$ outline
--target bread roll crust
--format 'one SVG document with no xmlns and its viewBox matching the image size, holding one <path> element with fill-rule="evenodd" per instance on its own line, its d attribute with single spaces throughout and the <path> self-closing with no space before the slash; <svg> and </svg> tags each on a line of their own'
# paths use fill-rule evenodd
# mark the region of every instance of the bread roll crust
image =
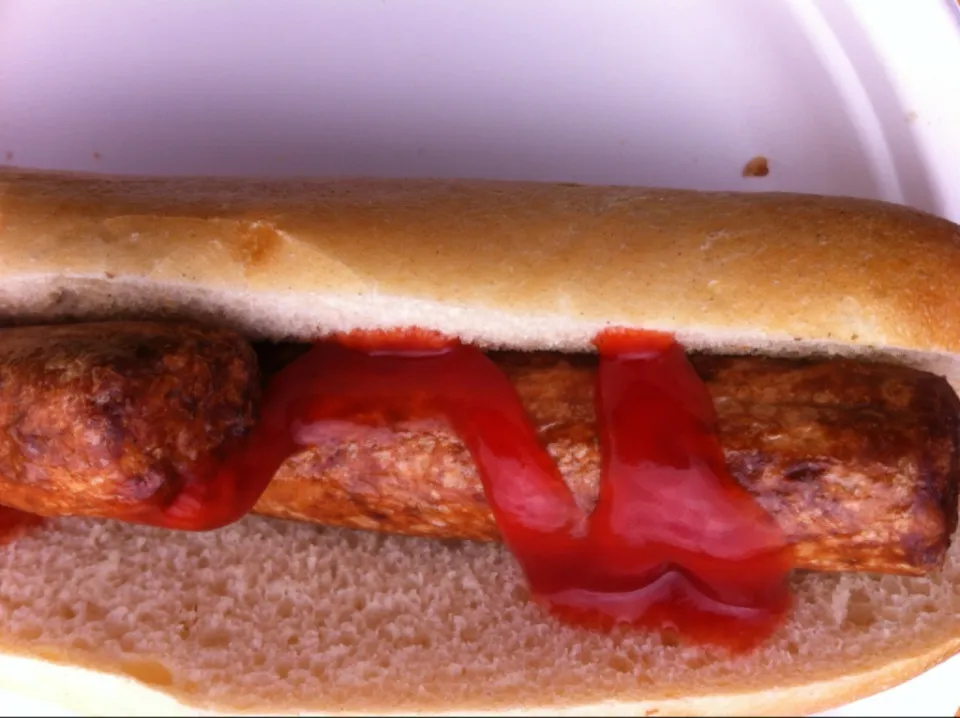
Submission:
<svg viewBox="0 0 960 718">
<path fill-rule="evenodd" d="M 948 221 L 904 207 L 867 200 L 775 193 L 736 193 L 471 180 L 283 180 L 139 178 L 0 172 L 0 278 L 7 287 L 0 295 L 0 313 L 32 319 L 127 310 L 216 313 L 253 336 L 306 339 L 325 331 L 413 323 L 488 345 L 521 349 L 587 350 L 596 331 L 611 324 L 675 331 L 685 344 L 696 349 L 786 351 L 916 351 L 948 358 L 960 350 L 960 304 L 954 278 L 960 275 L 960 229 Z"/>
<path fill-rule="evenodd" d="M 481 181 L 148 179 L 94 177 L 0 172 L 0 320 L 21 323 L 82 318 L 178 315 L 234 326 L 255 338 L 304 339 L 337 330 L 418 324 L 496 348 L 588 350 L 595 331 L 612 324 L 674 331 L 691 348 L 729 352 L 834 353 L 893 358 L 955 378 L 960 344 L 960 305 L 952 286 L 960 271 L 960 231 L 952 223 L 905 208 L 870 201 L 781 194 L 739 194 Z M 0 687 L 47 698 L 80 712 L 218 709 L 325 712 L 348 711 L 658 714 L 793 714 L 828 708 L 905 680 L 960 649 L 960 548 L 951 547 L 943 571 L 933 577 L 796 576 L 797 610 L 775 637 L 755 653 L 732 660 L 713 649 L 668 645 L 646 633 L 593 634 L 554 623 L 529 602 L 516 566 L 501 546 L 461 545 L 326 529 L 252 516 L 207 535 L 174 533 L 110 522 L 62 519 L 0 551 Z M 105 673 L 78 675 L 75 665 Z"/>
</svg>

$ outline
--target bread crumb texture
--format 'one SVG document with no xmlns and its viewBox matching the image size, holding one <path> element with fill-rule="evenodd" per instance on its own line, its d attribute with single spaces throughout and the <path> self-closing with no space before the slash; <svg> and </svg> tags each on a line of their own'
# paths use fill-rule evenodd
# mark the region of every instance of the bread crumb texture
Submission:
<svg viewBox="0 0 960 718">
<path fill-rule="evenodd" d="M 797 576 L 795 614 L 770 642 L 754 653 L 730 659 L 722 650 L 662 642 L 656 634 L 625 630 L 606 635 L 560 625 L 531 602 L 518 569 L 503 547 L 465 542 L 455 544 L 325 528 L 250 516 L 235 525 L 210 533 L 177 533 L 108 521 L 60 519 L 0 550 L 0 624 L 7 649 L 122 673 L 197 707 L 246 710 L 390 712 L 570 707 L 617 701 L 653 702 L 803 685 L 872 669 L 899 658 L 923 654 L 960 629 L 960 590 L 956 547 L 951 550 L 945 570 L 935 578 L 872 577 L 864 575 Z"/>
</svg>

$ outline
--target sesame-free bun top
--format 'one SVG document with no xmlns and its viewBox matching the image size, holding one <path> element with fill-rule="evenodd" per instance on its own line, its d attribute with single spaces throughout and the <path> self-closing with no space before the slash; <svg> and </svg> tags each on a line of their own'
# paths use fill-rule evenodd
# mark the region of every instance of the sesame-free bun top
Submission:
<svg viewBox="0 0 960 718">
<path fill-rule="evenodd" d="M 76 316 L 166 312 L 205 316 L 237 327 L 254 337 L 307 339 L 335 330 L 417 324 L 483 344 L 528 349 L 586 350 L 597 331 L 611 324 L 674 331 L 687 347 L 727 351 L 917 351 L 945 361 L 960 350 L 960 228 L 945 220 L 901 206 L 864 200 L 778 193 L 755 194 L 466 180 L 279 180 L 135 178 L 11 172 L 0 174 L 0 314 L 31 321 Z"/>
<path fill-rule="evenodd" d="M 742 352 L 842 353 L 901 360 L 954 377 L 960 341 L 960 303 L 953 285 L 960 272 L 960 233 L 952 223 L 908 209 L 876 202 L 783 194 L 738 194 L 480 181 L 382 180 L 277 181 L 111 178 L 0 172 L 0 320 L 19 323 L 100 317 L 177 315 L 230 325 L 254 337 L 307 339 L 336 330 L 417 325 L 457 335 L 485 346 L 587 350 L 596 331 L 610 325 L 670 330 L 692 348 Z M 794 714 L 828 708 L 901 682 L 960 650 L 960 546 L 950 548 L 943 571 L 927 577 L 797 574 L 795 611 L 780 630 L 756 652 L 732 658 L 719 649 L 674 644 L 646 631 L 594 633 L 558 624 L 531 603 L 520 573 L 504 547 L 367 534 L 252 516 L 208 534 L 173 532 L 108 521 L 62 518 L 0 550 L 0 687 L 84 713 L 185 714 L 201 709 L 283 712 L 510 712 L 514 714 Z"/>
</svg>

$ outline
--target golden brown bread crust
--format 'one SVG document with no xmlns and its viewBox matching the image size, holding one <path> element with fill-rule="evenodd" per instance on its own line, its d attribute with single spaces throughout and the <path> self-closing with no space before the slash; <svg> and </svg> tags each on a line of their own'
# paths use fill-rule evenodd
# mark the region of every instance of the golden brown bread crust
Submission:
<svg viewBox="0 0 960 718">
<path fill-rule="evenodd" d="M 952 372 L 952 355 L 960 351 L 960 297 L 954 287 L 960 272 L 960 230 L 951 222 L 904 207 L 864 200 L 775 193 L 734 193 L 466 180 L 269 180 L 110 177 L 0 172 L 0 315 L 11 321 L 35 322 L 39 318 L 182 313 L 228 323 L 254 337 L 310 339 L 318 332 L 417 324 L 485 345 L 519 349 L 589 349 L 592 336 L 608 323 L 676 331 L 686 347 L 729 353 L 747 351 L 922 352 L 916 359 Z"/>
<path fill-rule="evenodd" d="M 232 332 L 193 325 L 149 322 L 116 322 L 0 329 L 0 481 L 3 505 L 47 516 L 70 515 L 121 517 L 146 506 L 164 506 L 175 496 L 196 460 L 250 429 L 260 389 L 255 355 L 246 340 Z"/>
<path fill-rule="evenodd" d="M 739 357 L 692 356 L 695 368 L 707 383 L 717 410 L 720 436 L 731 472 L 773 516 L 795 547 L 799 568 L 826 571 L 866 571 L 922 575 L 941 563 L 957 522 L 958 428 L 960 402 L 944 379 L 906 368 L 838 360 L 818 362 Z M 496 540 L 499 535 L 474 463 L 463 443 L 442 419 L 386 423 L 385 429 L 356 428 L 296 454 L 282 466 L 254 509 L 257 513 L 326 524 L 444 539 Z M 491 355 L 512 381 L 539 435 L 581 506 L 589 511 L 597 499 L 600 473 L 600 456 L 595 425 L 594 391 L 596 360 L 592 356 L 510 352 Z M 269 371 L 280 363 L 261 350 Z"/>
</svg>

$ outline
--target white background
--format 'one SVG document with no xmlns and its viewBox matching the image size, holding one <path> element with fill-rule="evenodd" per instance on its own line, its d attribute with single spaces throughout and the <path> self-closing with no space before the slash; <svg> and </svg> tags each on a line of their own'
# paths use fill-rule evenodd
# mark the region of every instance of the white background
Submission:
<svg viewBox="0 0 960 718">
<path fill-rule="evenodd" d="M 905 203 L 960 221 L 960 14 L 949 0 L 449 0 L 163 0 L 0 0 L 0 164 L 125 173 L 434 176 L 517 178 L 756 190 L 790 190 L 865 196 Z M 954 662 L 899 690 L 846 709 L 848 715 L 952 715 L 960 701 L 960 664 Z M 769 176 L 744 179 L 741 168 L 757 154 L 769 159 Z M 27 711 L 0 696 L 0 712 Z"/>
</svg>

